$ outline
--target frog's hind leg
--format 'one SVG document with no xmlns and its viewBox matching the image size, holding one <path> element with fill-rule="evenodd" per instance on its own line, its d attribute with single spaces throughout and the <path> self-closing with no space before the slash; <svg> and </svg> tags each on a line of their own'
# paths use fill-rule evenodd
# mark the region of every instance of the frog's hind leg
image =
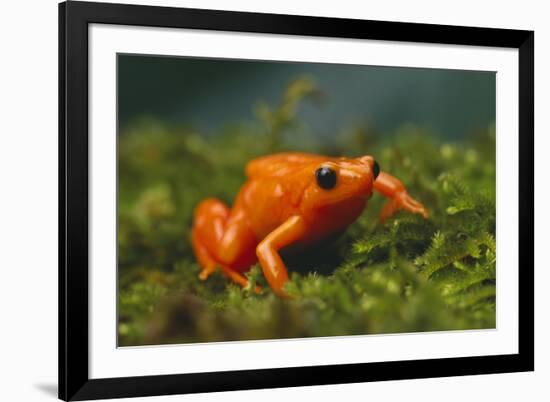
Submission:
<svg viewBox="0 0 550 402">
<path fill-rule="evenodd" d="M 248 286 L 248 281 L 242 273 L 252 265 L 255 261 L 254 251 L 255 247 L 255 239 L 247 223 L 242 216 L 232 215 L 230 209 L 220 200 L 209 198 L 199 204 L 195 211 L 195 218 L 192 233 L 192 244 L 197 259 L 202 268 L 198 278 L 204 280 L 219 267 L 223 273 L 235 282 L 244 287 Z M 257 287 L 257 291 L 261 290 Z"/>
<path fill-rule="evenodd" d="M 215 271 L 219 264 L 213 256 L 213 251 L 223 234 L 223 230 L 230 211 L 228 207 L 220 201 L 216 199 L 206 199 L 198 205 L 195 211 L 194 222 L 192 230 L 192 243 L 195 255 L 202 268 L 199 277 L 203 280 L 207 279 L 209 275 Z"/>
<path fill-rule="evenodd" d="M 202 280 L 206 280 L 210 274 L 214 272 L 217 268 L 218 264 L 210 255 L 207 248 L 200 239 L 197 233 L 197 231 L 193 230 L 192 235 L 192 243 L 194 252 L 199 264 L 203 268 L 199 274 L 199 278 Z"/>
</svg>

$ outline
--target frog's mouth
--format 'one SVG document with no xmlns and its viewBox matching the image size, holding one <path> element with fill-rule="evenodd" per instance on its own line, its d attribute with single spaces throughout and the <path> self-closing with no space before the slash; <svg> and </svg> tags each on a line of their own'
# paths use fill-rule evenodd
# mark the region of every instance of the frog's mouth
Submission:
<svg viewBox="0 0 550 402">
<path fill-rule="evenodd" d="M 353 197 L 344 198 L 339 201 L 337 201 L 325 204 L 316 208 L 317 212 L 322 216 L 329 216 L 331 220 L 341 223 L 348 223 L 356 219 L 362 212 L 365 208 L 372 193 L 370 194 L 360 195 Z"/>
<path fill-rule="evenodd" d="M 367 201 L 372 197 L 373 191 L 373 184 L 372 180 L 369 180 L 368 183 L 357 184 L 348 191 L 336 191 L 324 200 L 323 204 L 334 207 L 337 206 L 346 207 L 346 204 L 352 200 L 356 200 Z"/>
<path fill-rule="evenodd" d="M 329 200 L 330 201 L 326 204 L 329 205 L 335 206 L 340 205 L 345 206 L 347 202 L 354 199 L 366 201 L 370 199 L 371 198 L 373 193 L 372 190 L 370 190 L 363 193 L 363 192 L 356 194 L 344 195 L 335 197 Z"/>
</svg>

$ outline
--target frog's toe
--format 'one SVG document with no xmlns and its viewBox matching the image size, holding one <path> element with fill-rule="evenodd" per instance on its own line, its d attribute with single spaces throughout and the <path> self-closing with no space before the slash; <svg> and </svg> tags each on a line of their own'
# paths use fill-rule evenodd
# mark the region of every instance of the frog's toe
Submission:
<svg viewBox="0 0 550 402">
<path fill-rule="evenodd" d="M 214 271 L 215 273 L 216 267 L 214 266 L 211 266 L 203 268 L 199 274 L 199 279 L 203 280 L 203 281 L 207 279 Z"/>
<path fill-rule="evenodd" d="M 425 207 L 419 202 L 407 194 L 401 199 L 401 207 L 413 213 L 417 213 L 421 215 L 426 219 L 430 216 L 429 215 Z"/>
</svg>

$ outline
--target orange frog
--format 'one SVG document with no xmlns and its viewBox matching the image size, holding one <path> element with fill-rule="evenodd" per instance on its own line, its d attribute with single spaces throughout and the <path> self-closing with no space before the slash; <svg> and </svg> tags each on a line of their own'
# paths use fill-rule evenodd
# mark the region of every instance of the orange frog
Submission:
<svg viewBox="0 0 550 402">
<path fill-rule="evenodd" d="M 382 222 L 401 208 L 428 218 L 428 214 L 424 206 L 412 198 L 398 179 L 380 170 L 378 163 L 370 155 L 354 159 L 301 153 L 281 153 L 258 158 L 249 162 L 246 168 L 247 181 L 241 188 L 231 209 L 219 200 L 212 198 L 203 200 L 196 208 L 192 233 L 192 241 L 195 254 L 202 268 L 199 277 L 204 280 L 219 267 L 225 275 L 242 286 L 247 286 L 248 282 L 243 273 L 258 261 L 271 288 L 278 296 L 285 297 L 284 285 L 288 280 L 288 272 L 278 251 L 290 245 L 310 246 L 341 232 L 361 215 L 374 189 L 390 199 L 381 212 Z"/>
</svg>

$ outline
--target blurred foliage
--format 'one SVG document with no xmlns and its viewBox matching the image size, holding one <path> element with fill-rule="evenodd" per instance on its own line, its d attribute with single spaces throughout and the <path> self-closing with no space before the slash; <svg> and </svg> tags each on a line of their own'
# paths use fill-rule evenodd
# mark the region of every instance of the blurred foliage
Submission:
<svg viewBox="0 0 550 402">
<path fill-rule="evenodd" d="M 270 106 L 261 102 L 256 105 L 257 120 L 222 128 L 216 135 L 206 136 L 188 127 L 169 125 L 143 118 L 124 128 L 119 137 L 118 180 L 118 314 L 119 346 L 133 345 L 405 332 L 491 328 L 495 326 L 495 136 L 493 127 L 476 133 L 459 143 L 444 143 L 424 129 L 406 125 L 394 133 L 379 137 L 368 125 L 348 128 L 336 134 L 330 143 L 320 143 L 297 117 L 301 102 L 317 102 L 323 98 L 313 79 L 307 76 L 290 83 L 278 106 Z M 304 150 L 331 155 L 355 156 L 369 154 L 375 155 L 382 168 L 402 180 L 412 195 L 426 205 L 431 215 L 428 221 L 402 211 L 382 225 L 377 218 L 384 201 L 378 194 L 372 198 L 366 211 L 335 243 L 294 256 L 284 256 L 292 276 L 286 290 L 294 296 L 292 300 L 281 300 L 271 293 L 257 264 L 248 274 L 251 283 L 263 286 L 261 295 L 236 286 L 217 273 L 204 282 L 197 278 L 199 270 L 191 249 L 190 232 L 194 207 L 205 197 L 217 197 L 230 204 L 244 181 L 244 164 L 252 158 L 282 150 Z"/>
</svg>

